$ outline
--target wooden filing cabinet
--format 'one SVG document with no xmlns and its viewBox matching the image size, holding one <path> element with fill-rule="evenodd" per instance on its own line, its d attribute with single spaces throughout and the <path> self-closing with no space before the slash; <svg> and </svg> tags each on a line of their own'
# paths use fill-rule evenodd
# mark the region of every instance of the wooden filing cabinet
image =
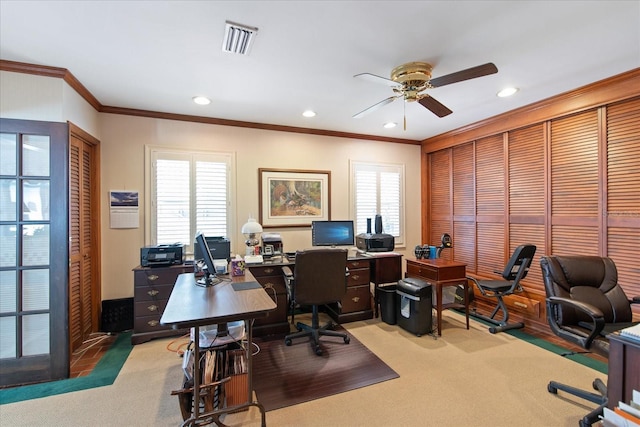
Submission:
<svg viewBox="0 0 640 427">
<path fill-rule="evenodd" d="M 371 306 L 371 290 L 370 286 L 371 278 L 371 261 L 367 259 L 359 259 L 357 260 L 348 260 L 347 265 L 349 272 L 347 279 L 347 290 L 346 294 L 339 303 L 329 304 L 327 307 L 327 312 L 336 322 L 342 323 L 373 318 L 373 312 Z"/>
<path fill-rule="evenodd" d="M 154 338 L 172 336 L 188 333 L 188 330 L 176 330 L 160 324 L 160 319 L 164 310 L 177 278 L 179 274 L 193 272 L 193 265 L 173 265 L 175 266 L 157 267 L 150 268 L 138 266 L 133 270 L 134 274 L 134 328 L 131 340 L 133 345 L 149 341 Z"/>
<path fill-rule="evenodd" d="M 288 313 L 287 294 L 282 267 L 289 264 L 285 261 L 282 263 L 275 263 L 271 264 L 267 263 L 253 266 L 249 265 L 249 270 L 259 284 L 260 283 L 270 297 L 276 302 L 277 306 L 276 310 L 269 312 L 266 317 L 259 318 L 255 320 L 253 331 L 255 336 L 261 336 L 289 332 Z M 293 268 L 292 264 L 289 268 Z"/>
</svg>

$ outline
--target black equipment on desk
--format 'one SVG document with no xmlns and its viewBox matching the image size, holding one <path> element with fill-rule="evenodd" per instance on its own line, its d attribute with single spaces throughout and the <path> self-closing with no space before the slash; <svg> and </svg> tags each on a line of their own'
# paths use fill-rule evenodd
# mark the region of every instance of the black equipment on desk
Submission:
<svg viewBox="0 0 640 427">
<path fill-rule="evenodd" d="M 356 245 L 358 249 L 368 252 L 386 252 L 393 251 L 395 247 L 395 241 L 394 236 L 387 234 L 381 234 L 361 233 L 356 236 Z"/>
<path fill-rule="evenodd" d="M 224 237 L 216 236 L 214 237 L 204 237 L 207 244 L 210 250 L 213 259 L 226 259 L 228 263 L 231 261 L 230 248 L 230 241 Z M 194 246 L 194 260 L 199 260 L 203 259 L 204 255 L 203 255 L 199 245 L 195 241 Z"/>
<path fill-rule="evenodd" d="M 142 267 L 166 266 L 183 264 L 185 259 L 184 245 L 178 243 L 174 244 L 162 245 L 147 246 L 140 249 L 140 263 Z"/>
</svg>

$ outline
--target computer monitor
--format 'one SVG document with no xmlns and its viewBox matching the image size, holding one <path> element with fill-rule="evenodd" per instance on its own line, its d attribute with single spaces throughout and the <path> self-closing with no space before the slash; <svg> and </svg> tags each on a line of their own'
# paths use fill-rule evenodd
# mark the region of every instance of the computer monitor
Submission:
<svg viewBox="0 0 640 427">
<path fill-rule="evenodd" d="M 206 238 L 202 232 L 197 232 L 195 238 L 195 240 L 198 246 L 207 270 L 204 270 L 204 276 L 197 280 L 197 284 L 201 286 L 212 286 L 217 284 L 222 281 L 216 277 L 215 272 L 215 268 L 213 260 Z"/>
<path fill-rule="evenodd" d="M 355 246 L 354 223 L 352 220 L 340 220 L 338 221 L 312 221 L 312 246 L 329 246 L 333 247 L 342 246 Z"/>
</svg>

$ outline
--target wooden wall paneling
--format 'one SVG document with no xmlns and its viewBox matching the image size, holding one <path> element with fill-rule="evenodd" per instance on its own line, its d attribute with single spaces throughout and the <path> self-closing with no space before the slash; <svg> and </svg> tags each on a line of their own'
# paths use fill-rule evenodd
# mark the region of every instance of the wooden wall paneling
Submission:
<svg viewBox="0 0 640 427">
<path fill-rule="evenodd" d="M 467 143 L 462 145 L 454 147 L 452 151 L 453 209 L 453 236 L 455 236 L 455 245 L 453 249 L 453 253 L 455 260 L 466 263 L 467 272 L 476 272 L 476 238 L 475 215 L 475 168 L 474 143 Z"/>
<path fill-rule="evenodd" d="M 630 83 L 640 78 L 640 68 L 625 75 L 577 91 L 570 97 L 579 104 L 588 96 L 590 101 L 578 108 L 563 95 L 539 105 L 540 111 L 527 117 L 519 112 L 517 122 L 500 117 L 487 120 L 486 126 L 473 125 L 424 141 L 422 149 L 430 160 L 429 167 L 437 167 L 437 161 L 449 161 L 452 194 L 442 195 L 437 200 L 441 213 L 447 208 L 445 199 L 449 198 L 452 204 L 455 259 L 467 262 L 469 274 L 481 277 L 496 277 L 493 271 L 502 269 L 507 258 L 519 243 L 531 242 L 538 248 L 528 276 L 523 282 L 524 293 L 506 303 L 515 309 L 514 319 L 524 315 L 525 326 L 545 335 L 550 335 L 544 312 L 544 292 L 539 262 L 541 256 L 549 254 L 610 255 L 618 268 L 619 280 L 628 296 L 640 295 L 640 269 L 637 255 L 640 244 L 640 86 Z M 441 215 L 422 227 L 432 227 L 430 235 L 434 237 L 449 224 L 449 216 Z M 475 216 L 466 203 L 470 186 L 475 192 Z M 489 302 L 477 295 L 476 308 L 490 310 Z M 474 269 L 471 245 L 474 233 L 476 250 Z M 433 198 L 428 196 L 426 209 L 433 209 Z M 634 307 L 635 318 L 640 320 L 640 307 Z M 472 145 L 474 149 L 472 162 L 467 151 Z M 521 308 L 521 303 L 532 302 L 527 308 Z M 597 103 L 593 93 L 602 98 Z"/>
<path fill-rule="evenodd" d="M 476 146 L 476 210 L 478 217 L 486 216 L 491 217 L 498 216 L 502 218 L 504 214 L 504 206 L 505 194 L 504 190 L 505 182 L 504 155 L 503 139 L 502 135 L 497 135 L 477 141 Z"/>
<path fill-rule="evenodd" d="M 602 216 L 606 218 L 607 233 L 606 254 L 613 259 L 618 270 L 619 282 L 629 297 L 640 296 L 640 267 L 638 263 L 638 252 L 640 244 L 640 97 L 624 102 L 609 106 L 606 110 L 607 159 L 606 208 Z M 640 307 L 634 306 L 635 312 L 640 315 Z"/>
<path fill-rule="evenodd" d="M 536 245 L 536 253 L 526 278 L 521 283 L 526 290 L 534 290 L 539 294 L 544 294 L 544 286 L 542 280 L 542 274 L 540 266 L 540 257 L 544 255 L 544 249 L 545 241 L 543 224 L 515 224 L 511 223 L 509 232 L 511 245 L 510 252 L 512 254 L 516 247 L 525 243 L 530 243 Z"/>
<path fill-rule="evenodd" d="M 476 161 L 476 187 L 477 255 L 477 274 L 496 277 L 494 271 L 503 269 L 507 257 L 505 246 L 506 233 L 504 225 L 505 195 L 505 182 L 506 176 L 504 164 L 504 141 L 502 135 L 497 135 L 477 141 L 475 153 Z"/>
<path fill-rule="evenodd" d="M 551 250 L 553 254 L 599 254 L 599 217 L 598 210 L 599 190 L 598 115 L 596 109 L 556 120 L 551 122 L 551 201 L 552 245 Z"/>
<path fill-rule="evenodd" d="M 451 169 L 451 150 L 443 150 L 443 151 L 431 154 L 429 163 L 430 169 L 430 177 L 429 190 L 431 195 L 429 215 L 429 229 L 427 240 L 422 242 L 424 244 L 435 245 L 439 246 L 442 233 L 447 233 L 452 234 Z"/>
<path fill-rule="evenodd" d="M 551 151 L 552 217 L 564 217 L 573 220 L 580 218 L 591 218 L 596 219 L 598 215 L 598 140 L 597 113 L 594 109 L 587 112 L 556 120 L 551 122 Z"/>
<path fill-rule="evenodd" d="M 478 275 L 498 279 L 496 275 L 495 271 L 502 271 L 506 263 L 504 245 L 505 237 L 504 227 L 502 223 L 489 223 L 477 222 L 477 268 L 476 272 Z"/>
<path fill-rule="evenodd" d="M 466 271 L 471 274 L 477 272 L 476 249 L 476 225 L 475 221 L 466 222 L 454 221 L 454 225 L 453 234 L 455 237 L 453 249 L 453 258 L 457 261 L 467 263 Z"/>
<path fill-rule="evenodd" d="M 551 248 L 551 254 L 560 255 L 592 255 L 599 256 L 598 241 L 598 231 L 597 227 L 589 226 L 553 225 L 551 231 L 552 235 Z"/>
</svg>

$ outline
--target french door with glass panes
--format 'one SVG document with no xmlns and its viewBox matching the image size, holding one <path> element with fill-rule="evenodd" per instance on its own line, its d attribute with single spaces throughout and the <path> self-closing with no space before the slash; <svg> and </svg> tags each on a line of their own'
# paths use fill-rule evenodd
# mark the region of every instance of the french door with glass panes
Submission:
<svg viewBox="0 0 640 427">
<path fill-rule="evenodd" d="M 68 124 L 61 123 L 0 119 L 0 386 L 46 381 L 69 377 L 68 299 Z"/>
</svg>

